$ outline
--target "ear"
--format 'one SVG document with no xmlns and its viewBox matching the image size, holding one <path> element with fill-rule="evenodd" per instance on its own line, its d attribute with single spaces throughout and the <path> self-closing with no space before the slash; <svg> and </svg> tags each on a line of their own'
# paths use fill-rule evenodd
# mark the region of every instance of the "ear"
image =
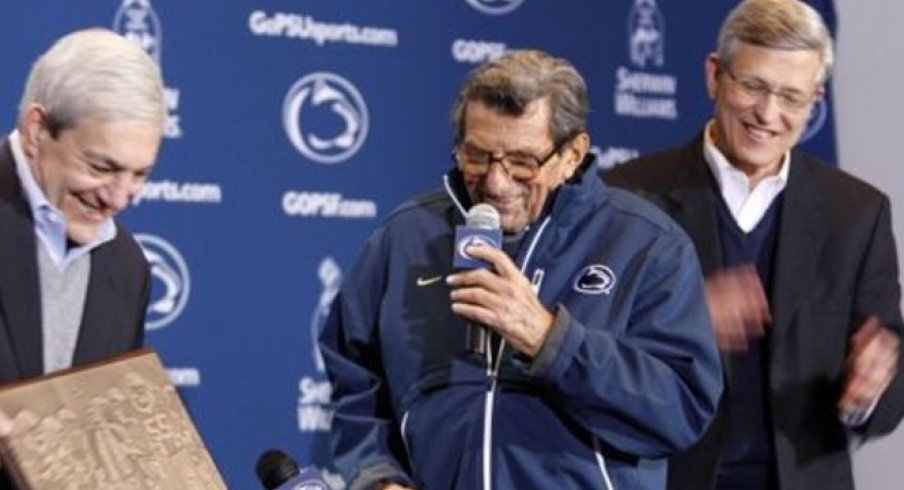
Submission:
<svg viewBox="0 0 904 490">
<path fill-rule="evenodd" d="M 721 69 L 721 62 L 717 54 L 718 53 L 711 53 L 707 58 L 705 62 L 705 70 L 706 84 L 709 95 L 712 100 L 715 100 L 718 86 L 718 79 Z"/>
<path fill-rule="evenodd" d="M 589 136 L 586 132 L 582 132 L 573 138 L 571 142 L 565 147 L 564 164 L 562 167 L 563 177 L 563 181 L 571 178 L 580 166 L 589 150 L 590 144 L 590 140 Z"/>
<path fill-rule="evenodd" d="M 817 90 L 814 97 L 814 103 L 818 103 L 824 99 L 825 94 L 825 90 L 824 86 L 820 86 Z"/>
<path fill-rule="evenodd" d="M 20 133 L 23 151 L 27 157 L 33 158 L 39 154 L 41 140 L 45 137 L 47 137 L 45 123 L 46 119 L 45 110 L 41 105 L 35 104 L 30 104 L 20 119 L 18 128 Z"/>
</svg>

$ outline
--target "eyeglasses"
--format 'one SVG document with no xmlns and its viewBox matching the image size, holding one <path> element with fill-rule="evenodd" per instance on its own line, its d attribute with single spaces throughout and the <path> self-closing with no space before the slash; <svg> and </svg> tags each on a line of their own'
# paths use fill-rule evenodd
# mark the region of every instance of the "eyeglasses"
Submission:
<svg viewBox="0 0 904 490">
<path fill-rule="evenodd" d="M 519 152 L 504 153 L 498 156 L 492 152 L 480 148 L 468 143 L 458 144 L 452 151 L 452 159 L 459 165 L 462 172 L 476 176 L 482 176 L 488 173 L 493 163 L 499 163 L 510 177 L 517 180 L 532 180 L 539 172 L 540 168 L 544 165 L 565 146 L 568 140 L 564 140 L 559 143 L 545 156 L 539 157 L 531 153 Z"/>
<path fill-rule="evenodd" d="M 728 66 L 725 66 L 724 71 L 730 78 L 739 90 L 737 93 L 744 97 L 750 102 L 761 102 L 766 99 L 769 95 L 775 95 L 780 107 L 788 111 L 796 112 L 800 112 L 808 108 L 821 91 L 817 90 L 807 94 L 787 89 L 777 89 L 772 87 L 767 83 L 762 80 L 756 78 L 743 76 L 736 76 Z"/>
</svg>

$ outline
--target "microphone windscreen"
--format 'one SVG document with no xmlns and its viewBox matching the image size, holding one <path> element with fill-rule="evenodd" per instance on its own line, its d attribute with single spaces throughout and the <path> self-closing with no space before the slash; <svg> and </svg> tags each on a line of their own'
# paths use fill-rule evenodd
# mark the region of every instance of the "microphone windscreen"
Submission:
<svg viewBox="0 0 904 490">
<path fill-rule="evenodd" d="M 267 490 L 275 489 L 287 481 L 299 474 L 299 468 L 296 462 L 283 451 L 276 449 L 270 449 L 262 454 L 259 458 L 256 467 L 256 472 L 259 479 Z"/>
<path fill-rule="evenodd" d="M 485 229 L 496 229 L 500 228 L 500 216 L 498 210 L 489 204 L 483 203 L 471 207 L 466 218 L 466 225 L 470 227 Z"/>
</svg>

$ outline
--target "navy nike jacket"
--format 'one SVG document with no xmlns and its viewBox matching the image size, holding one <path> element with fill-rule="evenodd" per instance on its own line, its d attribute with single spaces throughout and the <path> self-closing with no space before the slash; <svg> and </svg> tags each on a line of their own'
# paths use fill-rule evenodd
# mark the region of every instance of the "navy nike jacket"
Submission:
<svg viewBox="0 0 904 490">
<path fill-rule="evenodd" d="M 705 302 L 702 278 L 693 245 L 676 223 L 640 198 L 602 184 L 588 160 L 581 171 L 557 190 L 545 212 L 524 237 L 516 262 L 535 288 L 542 303 L 555 315 L 555 327 L 538 355 L 530 360 L 503 342 L 484 359 L 475 360 L 465 353 L 465 320 L 450 311 L 449 287 L 441 279 L 452 272 L 454 227 L 463 223 L 468 200 L 456 169 L 446 175 L 444 189 L 423 195 L 399 207 L 369 239 L 357 264 L 346 278 L 321 336 L 321 349 L 333 387 L 334 413 L 331 441 L 336 465 L 352 489 L 373 488 L 379 482 L 395 482 L 426 490 L 555 489 L 665 489 L 667 456 L 695 444 L 713 417 L 722 388 L 721 366 Z"/>
</svg>

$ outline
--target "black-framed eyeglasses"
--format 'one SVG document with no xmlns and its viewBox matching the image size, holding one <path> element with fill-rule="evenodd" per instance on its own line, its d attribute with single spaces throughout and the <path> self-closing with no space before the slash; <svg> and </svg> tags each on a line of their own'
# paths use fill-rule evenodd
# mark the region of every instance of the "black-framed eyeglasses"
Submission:
<svg viewBox="0 0 904 490">
<path fill-rule="evenodd" d="M 482 176 L 488 173 L 493 163 L 499 163 L 510 177 L 517 180 L 531 180 L 539 173 L 541 167 L 550 161 L 554 155 L 558 154 L 570 139 L 565 139 L 556 144 L 545 156 L 539 156 L 526 152 L 511 152 L 498 155 L 491 151 L 485 150 L 467 142 L 456 145 L 453 149 L 451 154 L 452 160 L 459 165 L 462 172 L 468 174 L 476 176 Z"/>
<path fill-rule="evenodd" d="M 738 76 L 733 72 L 729 66 L 725 65 L 722 72 L 726 73 L 738 89 L 737 93 L 746 99 L 750 102 L 761 102 L 771 95 L 775 95 L 780 107 L 786 110 L 794 112 L 800 112 L 808 108 L 816 99 L 821 91 L 817 89 L 809 93 L 802 93 L 797 91 L 785 89 L 778 89 L 774 88 L 764 81 L 753 77 Z"/>
</svg>

